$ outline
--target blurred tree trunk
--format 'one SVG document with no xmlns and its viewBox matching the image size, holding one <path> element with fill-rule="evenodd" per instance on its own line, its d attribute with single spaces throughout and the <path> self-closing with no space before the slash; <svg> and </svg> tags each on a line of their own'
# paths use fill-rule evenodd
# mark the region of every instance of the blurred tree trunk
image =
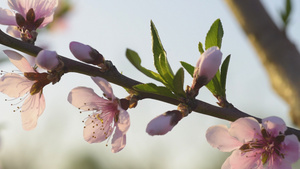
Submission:
<svg viewBox="0 0 300 169">
<path fill-rule="evenodd" d="M 290 115 L 293 121 L 296 125 L 300 126 L 300 55 L 294 44 L 287 38 L 285 32 L 280 30 L 275 24 L 264 8 L 259 0 L 226 0 L 226 1 L 246 34 L 257 52 L 259 57 L 267 71 L 274 90 L 287 102 L 290 107 Z M 273 115 L 277 115 L 275 111 Z M 252 83 L 259 83 L 258 81 Z"/>
</svg>

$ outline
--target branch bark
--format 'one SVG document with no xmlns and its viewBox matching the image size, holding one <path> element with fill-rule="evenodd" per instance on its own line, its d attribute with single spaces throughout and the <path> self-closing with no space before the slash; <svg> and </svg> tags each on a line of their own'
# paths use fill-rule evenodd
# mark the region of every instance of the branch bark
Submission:
<svg viewBox="0 0 300 169">
<path fill-rule="evenodd" d="M 246 34 L 257 52 L 260 59 L 267 71 L 273 88 L 288 104 L 290 108 L 290 115 L 293 121 L 296 125 L 300 126 L 300 54 L 293 43 L 288 39 L 284 31 L 280 30 L 273 21 L 259 0 L 225 0 Z"/>
</svg>

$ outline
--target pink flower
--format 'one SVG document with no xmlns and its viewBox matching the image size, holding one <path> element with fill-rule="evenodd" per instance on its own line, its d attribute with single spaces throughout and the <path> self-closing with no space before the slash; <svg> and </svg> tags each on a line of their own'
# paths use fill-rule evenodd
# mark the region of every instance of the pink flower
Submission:
<svg viewBox="0 0 300 169">
<path fill-rule="evenodd" d="M 146 130 L 147 133 L 152 136 L 155 135 L 163 135 L 172 130 L 173 128 L 182 118 L 183 117 L 181 112 L 177 110 L 172 110 L 174 111 L 169 111 L 156 117 L 148 123 Z"/>
<path fill-rule="evenodd" d="M 109 83 L 105 79 L 98 77 L 92 77 L 93 81 L 97 84 L 104 93 L 104 95 L 107 99 L 98 96 L 92 89 L 84 87 L 79 87 L 75 88 L 69 93 L 68 100 L 71 104 L 80 109 L 86 111 L 93 111 L 92 115 L 89 115 L 85 123 L 83 134 L 86 141 L 90 143 L 94 143 L 101 142 L 109 138 L 114 131 L 113 137 L 111 142 L 112 146 L 112 152 L 114 153 L 118 152 L 124 148 L 126 144 L 126 132 L 128 131 L 130 124 L 129 115 L 127 111 L 122 108 L 119 99 L 114 96 L 112 89 Z"/>
<path fill-rule="evenodd" d="M 4 53 L 8 56 L 10 60 L 19 70 L 23 72 L 24 76 L 14 73 L 7 73 L 0 78 L 0 92 L 1 92 L 13 98 L 19 98 L 24 102 L 21 108 L 22 125 L 25 130 L 29 130 L 33 129 L 37 125 L 37 121 L 38 117 L 42 114 L 45 108 L 45 100 L 43 95 L 42 90 L 44 86 L 51 82 L 47 79 L 47 73 L 39 73 L 34 70 L 30 65 L 26 59 L 21 55 L 13 51 L 8 50 L 4 50 Z"/>
<path fill-rule="evenodd" d="M 222 52 L 220 51 L 218 47 L 214 46 L 206 50 L 200 57 L 197 62 L 194 70 L 192 87 L 191 88 L 196 91 L 197 94 L 198 92 L 198 90 L 204 85 L 205 85 L 214 77 L 218 70 L 221 63 L 222 56 Z"/>
<path fill-rule="evenodd" d="M 224 125 L 213 126 L 208 129 L 206 135 L 207 141 L 214 147 L 218 148 L 220 151 L 227 152 L 233 151 L 230 157 L 229 156 L 222 166 L 222 169 L 255 169 L 253 168 L 261 169 L 265 168 L 280 169 L 291 169 L 291 164 L 295 162 L 299 159 L 299 143 L 297 137 L 294 135 L 284 135 L 284 133 L 287 128 L 283 120 L 274 116 L 263 119 L 261 126 L 254 118 L 248 117 L 239 119 L 232 123 L 229 129 Z"/>
<path fill-rule="evenodd" d="M 20 34 L 15 34 L 17 29 L 20 33 L 25 34 L 28 36 L 34 36 L 33 32 L 31 31 L 35 31 L 37 28 L 41 28 L 44 27 L 53 20 L 53 15 L 56 8 L 58 4 L 58 0 L 8 0 L 8 4 L 11 9 L 12 10 L 4 9 L 0 8 L 0 24 L 7 25 L 9 25 L 7 32 L 12 33 L 13 36 L 20 37 Z"/>
</svg>

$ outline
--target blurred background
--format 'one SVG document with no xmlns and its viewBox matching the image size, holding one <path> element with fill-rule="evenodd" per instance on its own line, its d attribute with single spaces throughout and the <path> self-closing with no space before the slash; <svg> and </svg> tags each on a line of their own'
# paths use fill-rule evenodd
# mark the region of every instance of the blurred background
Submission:
<svg viewBox="0 0 300 169">
<path fill-rule="evenodd" d="M 118 0 L 105 1 L 81 0 L 68 0 L 71 5 L 70 12 L 45 31 L 40 32 L 36 45 L 45 47 L 71 59 L 75 59 L 69 50 L 69 44 L 72 40 L 88 44 L 98 50 L 107 60 L 111 60 L 121 73 L 142 82 L 155 82 L 136 70 L 125 57 L 126 47 L 138 52 L 142 60 L 142 65 L 155 71 L 151 49 L 150 20 L 154 22 L 157 28 L 172 68 L 177 71 L 180 66 L 179 61 L 184 61 L 194 65 L 200 56 L 197 45 L 199 41 L 204 43 L 206 34 L 212 24 L 216 19 L 220 18 L 223 24 L 224 36 L 222 47 L 223 56 L 231 55 L 227 84 L 227 94 L 228 100 L 241 110 L 248 113 L 262 118 L 274 115 L 283 118 L 288 125 L 292 126 L 288 113 L 288 107 L 272 90 L 266 73 L 255 52 L 225 2 L 218 0 L 162 1 L 156 0 L 148 1 L 130 0 L 126 1 Z M 200 114 L 194 112 L 179 122 L 173 130 L 164 136 L 149 136 L 145 131 L 147 125 L 150 120 L 158 115 L 177 108 L 175 106 L 152 100 L 142 100 L 135 109 L 129 110 L 131 121 L 131 126 L 127 134 L 127 145 L 122 151 L 116 154 L 111 153 L 111 145 L 106 146 L 106 142 L 94 144 L 90 144 L 84 141 L 82 134 L 84 124 L 82 122 L 89 113 L 87 112 L 80 114 L 77 108 L 68 103 L 67 96 L 70 90 L 78 86 L 92 87 L 101 96 L 101 90 L 94 84 L 90 78 L 79 74 L 69 73 L 64 75 L 58 84 L 45 86 L 46 109 L 39 119 L 37 127 L 31 131 L 22 130 L 20 115 L 18 112 L 13 112 L 12 102 L 3 100 L 9 99 L 5 94 L 0 93 L 0 126 L 0 166 L 4 169 L 115 169 L 122 168 L 155 169 L 177 169 L 181 168 L 196 169 L 218 169 L 230 154 L 221 152 L 213 148 L 206 142 L 205 133 L 208 127 L 219 124 L 229 124 L 229 122 Z M 294 1 L 290 24 L 287 31 L 288 36 L 299 49 L 300 45 L 300 23 L 298 19 L 300 15 L 300 1 Z M 280 12 L 284 7 L 284 0 L 261 0 L 265 7 L 277 24 L 281 27 Z M 6 58 L 2 50 L 8 48 L 0 45 L 0 70 L 9 71 L 16 69 Z M 216 100 L 207 89 L 203 88 L 197 98 L 216 106 Z M 114 94 L 120 98 L 128 96 L 122 87 L 113 85 Z M 191 85 L 192 78 L 185 72 L 185 85 Z M 1 8 L 8 8 L 7 1 L 3 0 L 0 3 Z M 7 26 L 0 26 L 1 30 L 5 30 Z M 293 167 L 299 166 L 300 162 Z"/>
</svg>

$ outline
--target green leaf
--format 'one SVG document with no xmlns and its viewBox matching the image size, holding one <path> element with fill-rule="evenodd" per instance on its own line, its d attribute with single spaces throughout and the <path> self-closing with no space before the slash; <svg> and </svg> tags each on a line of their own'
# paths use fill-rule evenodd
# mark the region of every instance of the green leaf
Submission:
<svg viewBox="0 0 300 169">
<path fill-rule="evenodd" d="M 287 26 L 289 22 L 289 19 L 291 11 L 292 11 L 292 7 L 291 0 L 286 0 L 285 7 L 285 11 L 282 11 L 281 14 L 281 18 L 284 24 L 284 27 L 288 27 Z"/>
<path fill-rule="evenodd" d="M 141 60 L 138 54 L 134 51 L 130 49 L 127 49 L 126 52 L 126 56 L 127 58 L 136 68 L 147 76 L 156 80 L 162 82 L 164 81 L 159 74 L 147 69 L 142 66 L 141 65 Z"/>
<path fill-rule="evenodd" d="M 153 22 L 151 20 L 151 26 L 152 44 L 152 49 L 154 57 L 154 64 L 158 72 L 165 81 L 165 83 L 164 84 L 172 88 L 172 84 L 174 76 L 174 74 L 169 64 L 167 59 L 165 50 L 164 49 L 160 39 L 156 28 Z"/>
<path fill-rule="evenodd" d="M 186 97 L 186 95 L 184 89 L 183 90 L 184 84 L 184 72 L 183 68 L 180 68 L 177 72 L 174 78 L 173 83 L 174 89 L 174 93 L 178 94 L 179 96 Z"/>
<path fill-rule="evenodd" d="M 219 46 L 217 47 L 221 48 L 222 38 L 224 33 L 223 30 L 222 24 L 220 20 L 221 19 L 217 19 L 212 25 L 206 36 L 205 47 L 206 50 L 211 47 L 215 46 Z"/>
<path fill-rule="evenodd" d="M 166 56 L 161 54 L 159 57 L 160 66 L 160 70 L 159 72 L 161 76 L 167 83 L 170 88 L 173 88 L 173 82 L 174 76 L 172 71 L 167 60 Z"/>
<path fill-rule="evenodd" d="M 181 64 L 189 74 L 193 77 L 194 70 L 194 66 L 191 65 L 185 62 L 182 61 L 180 62 Z"/>
<path fill-rule="evenodd" d="M 141 84 L 133 86 L 133 90 L 134 89 L 141 92 L 152 93 L 157 94 L 163 96 L 171 97 L 172 98 L 176 98 L 176 97 L 171 91 L 171 90 L 165 87 L 161 86 L 156 86 L 156 85 L 152 83 L 149 83 L 145 84 Z"/>
<path fill-rule="evenodd" d="M 220 83 L 220 72 L 218 71 L 214 77 L 206 86 L 214 95 L 222 95 L 222 89 Z"/>
<path fill-rule="evenodd" d="M 230 60 L 231 55 L 230 56 L 229 54 L 223 62 L 221 67 L 221 71 L 220 80 L 221 86 L 224 91 L 224 95 L 225 93 L 226 87 L 226 83 L 228 68 Z"/>
<path fill-rule="evenodd" d="M 198 49 L 200 53 L 200 54 L 204 53 L 203 45 L 200 41 L 198 45 Z"/>
</svg>

